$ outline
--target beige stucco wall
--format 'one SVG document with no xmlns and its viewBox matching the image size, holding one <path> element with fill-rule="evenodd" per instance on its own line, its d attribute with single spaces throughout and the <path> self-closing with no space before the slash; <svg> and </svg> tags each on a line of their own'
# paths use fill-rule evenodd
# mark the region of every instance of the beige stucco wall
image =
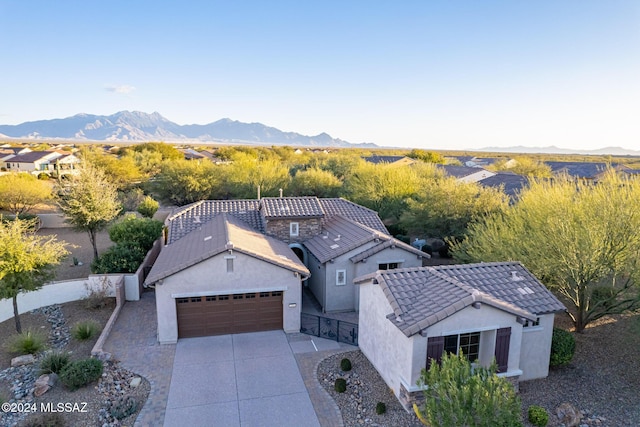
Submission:
<svg viewBox="0 0 640 427">
<path fill-rule="evenodd" d="M 554 321 L 554 314 L 547 314 L 540 316 L 540 326 L 523 328 L 523 332 L 522 345 L 520 357 L 520 366 L 523 372 L 520 380 L 527 380 L 548 377 L 552 336 Z"/>
<path fill-rule="evenodd" d="M 505 327 L 511 327 L 511 333 L 507 376 L 521 375 L 520 358 L 522 335 L 522 327 L 513 315 L 483 304 L 479 310 L 469 307 L 441 321 L 427 329 L 427 336 L 416 335 L 407 337 L 385 317 L 393 311 L 379 285 L 367 283 L 359 285 L 360 289 L 359 346 L 389 386 L 398 397 L 401 383 L 408 392 L 419 391 L 416 383 L 426 365 L 427 341 L 430 336 L 439 336 L 475 332 L 481 331 L 480 362 L 487 365 L 494 359 L 496 330 Z"/>
<path fill-rule="evenodd" d="M 229 254 L 225 252 L 179 272 L 164 279 L 161 284 L 156 282 L 156 301 L 158 321 L 158 339 L 160 343 L 177 343 L 178 333 L 175 298 L 179 297 L 242 293 L 283 290 L 283 328 L 287 333 L 300 332 L 301 286 L 301 280 L 300 276 L 289 270 L 249 256 L 236 251 L 231 256 L 235 256 L 233 273 L 226 273 L 226 258 Z"/>
<path fill-rule="evenodd" d="M 401 267 L 417 267 L 422 265 L 422 260 L 415 255 L 399 247 L 391 248 L 387 248 L 370 257 L 365 262 L 353 263 L 350 258 L 378 244 L 372 241 L 336 258 L 333 263 L 328 262 L 324 265 L 326 277 L 325 283 L 326 285 L 326 304 L 324 308 L 326 312 L 352 311 L 358 310 L 359 304 L 359 287 L 353 284 L 353 280 L 357 277 L 372 273 L 378 270 L 378 264 L 383 263 L 397 262 L 402 263 Z M 336 285 L 336 271 L 342 269 L 346 270 L 347 278 L 346 285 L 342 286 Z"/>
</svg>

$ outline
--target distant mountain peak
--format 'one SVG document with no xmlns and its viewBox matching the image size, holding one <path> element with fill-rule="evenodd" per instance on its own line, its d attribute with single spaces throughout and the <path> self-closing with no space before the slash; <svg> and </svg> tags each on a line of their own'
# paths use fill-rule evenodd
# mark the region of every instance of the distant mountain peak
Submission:
<svg viewBox="0 0 640 427">
<path fill-rule="evenodd" d="M 81 140 L 119 142 L 134 142 L 157 141 L 197 143 L 216 142 L 243 144 L 287 145 L 348 147 L 354 144 L 335 138 L 324 132 L 316 136 L 308 136 L 292 132 L 287 132 L 259 123 L 245 123 L 227 118 L 203 125 L 179 125 L 168 120 L 158 112 L 149 113 L 124 110 L 108 116 L 102 116 L 80 113 L 68 118 L 27 122 L 17 125 L 0 125 L 0 134 L 8 138 Z M 368 147 L 377 147 L 374 143 L 363 144 Z"/>
</svg>

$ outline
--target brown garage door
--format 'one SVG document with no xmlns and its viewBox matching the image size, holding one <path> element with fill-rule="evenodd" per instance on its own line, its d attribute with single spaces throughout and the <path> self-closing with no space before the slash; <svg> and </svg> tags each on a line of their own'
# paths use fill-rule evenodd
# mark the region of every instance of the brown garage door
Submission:
<svg viewBox="0 0 640 427">
<path fill-rule="evenodd" d="M 176 299 L 178 327 L 178 335 L 181 338 L 262 331 L 278 329 L 282 329 L 283 319 L 283 308 L 282 304 L 283 296 L 282 291 L 223 295 L 181 298 Z"/>
</svg>

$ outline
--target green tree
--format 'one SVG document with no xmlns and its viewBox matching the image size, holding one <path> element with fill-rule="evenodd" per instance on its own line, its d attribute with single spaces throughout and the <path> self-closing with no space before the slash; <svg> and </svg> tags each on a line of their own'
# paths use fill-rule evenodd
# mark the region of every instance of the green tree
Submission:
<svg viewBox="0 0 640 427">
<path fill-rule="evenodd" d="M 504 378 L 497 376 L 495 363 L 489 368 L 478 366 L 473 367 L 464 355 L 452 355 L 444 354 L 440 364 L 432 363 L 428 371 L 423 370 L 418 384 L 423 390 L 425 401 L 420 407 L 413 406 L 420 418 L 426 420 L 431 427 L 458 427 L 462 426 L 493 427 L 497 426 L 506 427 L 522 426 L 521 413 L 521 403 L 512 385 Z"/>
<path fill-rule="evenodd" d="M 159 198 L 180 206 L 200 200 L 214 198 L 224 198 L 225 192 L 225 176 L 226 166 L 217 166 L 207 161 L 200 162 L 181 159 L 168 162 L 163 164 L 160 171 L 153 184 L 153 191 Z"/>
<path fill-rule="evenodd" d="M 407 208 L 402 214 L 400 220 L 400 226 L 408 232 L 413 234 L 447 239 L 460 240 L 465 236 L 469 224 L 494 213 L 500 212 L 507 208 L 508 202 L 507 196 L 498 189 L 483 187 L 475 183 L 462 183 L 453 178 L 427 180 L 424 184 L 420 194 L 416 199 L 407 201 Z"/>
<path fill-rule="evenodd" d="M 501 214 L 471 225 L 466 239 L 454 247 L 453 255 L 461 261 L 482 261 L 519 260 L 549 287 L 573 306 L 569 311 L 577 332 L 582 332 L 589 323 L 606 315 L 620 313 L 640 307 L 640 296 L 637 286 L 640 270 L 640 180 L 621 177 L 611 171 L 597 185 L 565 179 L 550 181 L 534 181 L 528 190 L 523 192 L 520 201 Z M 603 287 L 609 288 L 603 293 Z"/>
<path fill-rule="evenodd" d="M 163 227 L 163 223 L 159 221 L 147 218 L 138 218 L 133 214 L 127 216 L 122 220 L 112 225 L 109 229 L 109 236 L 112 241 L 117 244 L 131 243 L 138 246 L 146 252 L 152 247 L 154 242 L 160 237 Z"/>
<path fill-rule="evenodd" d="M 140 182 L 144 177 L 142 172 L 132 157 L 125 156 L 117 157 L 111 154 L 108 154 L 96 147 L 83 147 L 80 152 L 80 156 L 84 162 L 90 163 L 103 171 L 109 180 L 117 186 L 120 190 L 124 191 L 136 183 Z"/>
<path fill-rule="evenodd" d="M 248 155 L 236 155 L 234 161 L 229 167 L 226 177 L 227 184 L 230 195 L 235 198 L 256 198 L 258 186 L 262 196 L 278 196 L 280 189 L 286 190 L 290 181 L 289 168 L 276 158 L 269 158 L 262 160 L 254 158 Z"/>
<path fill-rule="evenodd" d="M 98 257 L 93 260 L 91 264 L 91 271 L 95 274 L 126 273 L 134 273 L 138 268 L 144 259 L 146 252 L 139 246 L 134 243 L 127 242 L 123 244 L 119 244 L 111 247 Z"/>
<path fill-rule="evenodd" d="M 337 197 L 342 186 L 342 182 L 330 172 L 316 168 L 298 171 L 292 179 L 290 191 L 291 195 L 296 196 L 308 196 L 310 195 L 320 197 Z"/>
<path fill-rule="evenodd" d="M 6 222 L 0 222 L 0 299 L 12 298 L 13 304 L 14 318 L 17 332 L 22 333 L 17 302 L 18 293 L 33 291 L 41 288 L 43 284 L 53 276 L 52 267 L 60 262 L 68 253 L 65 242 L 56 240 L 55 236 L 41 236 L 34 234 L 35 224 L 31 221 L 17 220 Z"/>
<path fill-rule="evenodd" d="M 434 163 L 443 164 L 447 161 L 445 159 L 441 154 L 434 152 L 427 151 L 418 149 L 413 149 L 407 156 L 411 158 L 417 159 L 429 163 Z"/>
<path fill-rule="evenodd" d="M 138 206 L 137 211 L 142 215 L 147 218 L 152 218 L 157 211 L 159 207 L 159 203 L 154 199 L 148 195 L 144 197 L 144 198 Z"/>
<path fill-rule="evenodd" d="M 121 213 L 121 206 L 118 199 L 116 186 L 109 181 L 104 171 L 86 162 L 77 170 L 78 175 L 71 175 L 69 179 L 60 183 L 58 187 L 57 201 L 61 210 L 65 215 L 67 220 L 75 229 L 87 232 L 94 251 L 94 259 L 98 257 L 96 237 L 98 231 L 103 229 Z"/>
<path fill-rule="evenodd" d="M 46 201 L 51 198 L 51 185 L 45 181 L 39 180 L 32 175 L 25 173 L 10 173 L 0 177 L 0 208 L 8 210 L 17 216 L 28 212 L 36 206 Z"/>
</svg>

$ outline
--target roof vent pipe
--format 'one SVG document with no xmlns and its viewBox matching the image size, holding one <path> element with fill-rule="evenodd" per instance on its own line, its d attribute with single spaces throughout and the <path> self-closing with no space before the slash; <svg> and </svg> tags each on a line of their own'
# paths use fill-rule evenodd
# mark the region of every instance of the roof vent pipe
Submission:
<svg viewBox="0 0 640 427">
<path fill-rule="evenodd" d="M 279 190 L 279 197 L 282 198 L 283 196 L 283 190 L 281 187 Z"/>
<path fill-rule="evenodd" d="M 257 200 L 260 200 L 261 198 L 261 189 L 259 184 L 257 187 Z"/>
</svg>

